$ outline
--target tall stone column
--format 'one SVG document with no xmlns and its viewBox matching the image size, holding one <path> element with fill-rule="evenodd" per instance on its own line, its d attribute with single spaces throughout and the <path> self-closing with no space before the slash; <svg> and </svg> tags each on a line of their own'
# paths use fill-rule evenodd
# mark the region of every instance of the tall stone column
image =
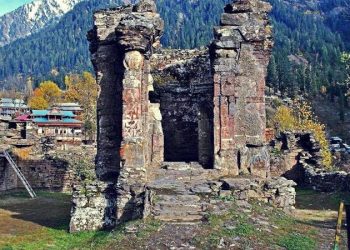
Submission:
<svg viewBox="0 0 350 250">
<path fill-rule="evenodd" d="M 234 176 L 243 173 L 251 174 L 263 177 L 267 177 L 269 165 L 269 156 L 264 146 L 266 121 L 264 92 L 266 71 L 272 46 L 271 30 L 269 24 L 268 16 L 271 6 L 266 2 L 258 0 L 240 0 L 227 5 L 221 19 L 220 26 L 214 28 L 214 35 L 215 39 L 211 46 L 211 57 L 214 81 L 214 148 L 215 160 L 214 167 Z"/>
<path fill-rule="evenodd" d="M 122 18 L 115 31 L 116 35 L 116 41 L 120 50 L 123 51 L 124 57 L 123 56 L 124 77 L 122 83 L 122 138 L 120 152 L 120 170 L 117 185 L 117 191 L 118 195 L 116 216 L 118 221 L 123 221 L 141 217 L 143 212 L 144 186 L 147 180 L 147 168 L 150 166 L 153 154 L 152 149 L 152 139 L 149 125 L 153 116 L 149 113 L 150 107 L 149 96 L 150 64 L 149 60 L 152 54 L 153 47 L 159 44 L 159 39 L 163 31 L 164 24 L 158 13 L 156 13 L 156 4 L 151 0 L 145 0 L 134 6 L 132 12 L 128 15 Z"/>
<path fill-rule="evenodd" d="M 163 32 L 164 23 L 156 11 L 156 6 L 153 0 L 141 0 L 137 5 L 97 11 L 94 16 L 94 28 L 88 34 L 93 63 L 100 89 L 97 108 L 98 132 L 98 147 L 96 159 L 96 174 L 99 181 L 93 184 L 76 188 L 74 193 L 71 224 L 71 231 L 90 230 L 113 227 L 119 222 L 141 217 L 143 212 L 145 186 L 148 176 L 147 170 L 152 166 L 159 165 L 163 160 L 163 136 L 159 106 L 149 103 L 149 91 L 152 87 L 149 62 L 154 46 L 158 46 L 160 37 Z M 90 220 L 86 220 L 86 214 L 94 215 Z"/>
</svg>

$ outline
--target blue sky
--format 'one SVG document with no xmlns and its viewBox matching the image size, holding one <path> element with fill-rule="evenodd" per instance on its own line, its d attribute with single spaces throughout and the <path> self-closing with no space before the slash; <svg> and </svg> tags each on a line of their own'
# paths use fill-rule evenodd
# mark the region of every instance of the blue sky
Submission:
<svg viewBox="0 0 350 250">
<path fill-rule="evenodd" d="M 24 4 L 33 1 L 31 0 L 0 0 L 0 16 L 15 9 Z"/>
</svg>

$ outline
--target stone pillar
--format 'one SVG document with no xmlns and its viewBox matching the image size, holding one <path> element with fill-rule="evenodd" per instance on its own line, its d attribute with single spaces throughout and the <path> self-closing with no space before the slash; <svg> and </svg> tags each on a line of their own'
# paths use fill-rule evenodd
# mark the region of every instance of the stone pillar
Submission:
<svg viewBox="0 0 350 250">
<path fill-rule="evenodd" d="M 149 119 L 155 118 L 153 106 L 153 115 L 149 113 L 150 107 L 149 96 L 150 64 L 149 60 L 152 54 L 153 47 L 159 43 L 159 39 L 163 31 L 164 24 L 159 14 L 156 13 L 156 6 L 154 2 L 150 0 L 145 0 L 134 6 L 133 11 L 127 16 L 122 19 L 116 29 L 116 33 L 117 43 L 120 49 L 124 51 L 124 58 L 123 63 L 125 72 L 124 73 L 122 99 L 123 113 L 122 132 L 122 139 L 120 152 L 121 160 L 121 167 L 117 185 L 118 189 L 117 210 L 117 220 L 124 221 L 141 217 L 143 212 L 144 186 L 147 180 L 147 169 L 150 167 L 153 153 L 152 151 L 153 139 L 150 135 L 154 132 L 153 128 L 148 125 L 153 122 Z"/>
<path fill-rule="evenodd" d="M 215 39 L 211 46 L 211 57 L 214 81 L 214 148 L 215 160 L 214 167 L 234 176 L 243 173 L 251 174 L 263 177 L 267 177 L 269 165 L 268 151 L 264 148 L 266 120 L 264 95 L 266 70 L 271 52 L 272 42 L 268 16 L 271 7 L 268 3 L 258 0 L 240 0 L 226 6 L 225 11 L 221 18 L 220 26 L 214 28 L 214 35 Z"/>
<path fill-rule="evenodd" d="M 159 39 L 163 32 L 164 23 L 156 11 L 156 6 L 153 0 L 142 0 L 136 5 L 97 11 L 94 16 L 94 28 L 88 34 L 93 63 L 100 90 L 97 107 L 98 129 L 98 150 L 96 158 L 96 173 L 98 180 L 94 186 L 87 186 L 83 188 L 75 187 L 75 190 L 84 190 L 87 196 L 75 191 L 73 195 L 73 202 L 71 226 L 71 231 L 88 230 L 94 230 L 114 226 L 119 222 L 142 217 L 143 211 L 144 195 L 147 178 L 147 169 L 155 165 L 160 165 L 163 160 L 162 151 L 158 148 L 163 148 L 163 136 L 159 106 L 154 105 L 149 102 L 149 91 L 152 87 L 152 79 L 149 62 L 154 47 L 159 45 Z M 90 222 L 85 220 L 84 213 L 94 215 L 95 219 Z M 94 198 L 99 204 L 85 202 L 85 196 Z"/>
</svg>

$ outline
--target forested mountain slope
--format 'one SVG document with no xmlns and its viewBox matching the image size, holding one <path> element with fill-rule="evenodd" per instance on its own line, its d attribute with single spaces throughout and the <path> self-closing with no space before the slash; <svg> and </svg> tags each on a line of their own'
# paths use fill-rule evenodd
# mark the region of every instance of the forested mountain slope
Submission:
<svg viewBox="0 0 350 250">
<path fill-rule="evenodd" d="M 282 92 L 282 94 L 294 95 L 302 93 L 307 93 L 312 94 L 318 92 L 322 86 L 327 87 L 336 82 L 341 82 L 344 78 L 344 73 L 343 66 L 340 61 L 341 53 L 346 49 L 347 41 L 342 38 L 341 33 L 336 29 L 328 26 L 327 16 L 319 10 L 313 10 L 311 5 L 294 4 L 297 2 L 308 3 L 303 1 L 283 2 L 279 0 L 269 0 L 274 7 L 271 14 L 273 22 L 275 37 L 275 44 L 273 56 L 269 69 L 268 81 L 270 85 Z"/>
<path fill-rule="evenodd" d="M 28 75 L 32 75 L 37 78 L 46 77 L 49 75 L 52 69 L 56 69 L 62 74 L 74 71 L 79 71 L 91 69 L 91 66 L 86 37 L 87 31 L 92 28 L 92 14 L 94 10 L 119 5 L 124 1 L 118 0 L 89 0 L 76 5 L 72 11 L 66 14 L 56 26 L 45 29 L 27 38 L 19 40 L 7 46 L 0 48 L 0 81 L 12 76 L 20 74 Z M 184 48 L 191 48 L 208 44 L 212 36 L 212 26 L 217 23 L 224 6 L 230 0 L 219 0 L 213 1 L 209 0 L 191 1 L 158 0 L 158 7 L 165 21 L 166 29 L 162 42 L 165 47 Z M 6 81 L 2 83 L 7 87 Z"/>
<path fill-rule="evenodd" d="M 339 59 L 341 52 L 345 50 L 348 45 L 346 33 L 348 30 L 341 25 L 346 23 L 346 19 L 343 14 L 343 7 L 337 7 L 343 0 L 325 0 L 321 2 L 304 0 L 290 1 L 270 0 L 274 8 L 271 14 L 276 43 L 273 60 L 275 65 L 269 68 L 269 83 L 282 91 L 293 95 L 299 92 L 315 92 L 321 87 L 343 79 L 342 66 Z M 63 16 L 57 25 L 45 29 L 29 37 L 14 42 L 0 49 L 0 85 L 10 88 L 9 79 L 19 75 L 32 75 L 37 82 L 42 79 L 53 78 L 58 82 L 62 81 L 64 74 L 86 70 L 91 70 L 91 66 L 86 33 L 92 26 L 92 12 L 97 9 L 121 4 L 122 0 L 89 0 L 77 4 L 74 9 Z M 157 5 L 166 25 L 166 31 L 162 39 L 163 46 L 177 48 L 193 48 L 209 44 L 212 37 L 212 27 L 217 24 L 224 5 L 232 0 L 158 0 Z M 60 72 L 53 77 L 51 73 L 53 69 L 55 73 Z"/>
</svg>

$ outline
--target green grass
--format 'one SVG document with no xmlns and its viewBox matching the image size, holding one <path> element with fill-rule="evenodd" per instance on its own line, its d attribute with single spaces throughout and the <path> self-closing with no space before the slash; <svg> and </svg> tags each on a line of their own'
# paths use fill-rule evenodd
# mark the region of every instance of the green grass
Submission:
<svg viewBox="0 0 350 250">
<path fill-rule="evenodd" d="M 8 244 L 0 245 L 0 250 L 67 250 L 86 250 L 90 249 L 94 250 L 99 249 L 114 249 L 114 247 L 122 244 L 122 241 L 127 241 L 128 235 L 123 232 L 126 225 L 122 225 L 112 232 L 98 231 L 100 232 L 83 232 L 71 234 L 66 230 L 63 230 L 47 228 L 33 233 L 33 235 L 28 237 L 22 237 Z M 157 231 L 161 224 L 157 221 L 152 221 L 147 222 L 137 221 L 132 223 L 142 225 L 140 232 L 137 232 L 135 241 L 139 241 L 140 245 L 143 239 L 149 237 L 152 233 Z M 35 234 L 37 238 L 33 238 Z"/>
<path fill-rule="evenodd" d="M 151 219 L 135 221 L 120 226 L 112 232 L 85 232 L 73 234 L 68 233 L 70 202 L 70 195 L 41 191 L 37 192 L 39 197 L 35 200 L 30 200 L 25 191 L 19 191 L 0 196 L 0 209 L 16 213 L 12 216 L 18 220 L 7 219 L 12 223 L 1 222 L 2 215 L 0 210 L 0 250 L 78 250 L 121 249 L 141 249 L 147 241 L 157 236 L 157 232 L 162 228 L 162 223 Z M 200 231 L 194 238 L 192 243 L 200 249 L 215 249 L 223 238 L 224 242 L 238 239 L 240 246 L 250 246 L 255 247 L 258 243 L 270 247 L 283 247 L 288 250 L 311 250 L 317 248 L 316 243 L 322 229 L 271 207 L 258 201 L 252 203 L 251 213 L 236 206 L 233 200 L 227 213 L 221 215 L 209 214 L 207 223 L 200 226 Z M 298 190 L 298 200 L 302 202 L 299 206 L 310 207 L 334 207 L 338 200 L 343 198 L 345 194 L 333 194 L 329 196 L 308 190 Z M 12 235 L 3 230 L 1 235 L 1 227 L 8 227 L 11 231 L 15 226 L 24 228 L 23 230 L 15 231 Z M 137 228 L 136 234 L 125 234 L 125 227 L 133 227 Z M 268 225 L 256 223 L 259 218 L 263 221 L 268 221 Z M 231 201 L 224 199 L 220 201 L 226 203 Z M 266 227 L 271 231 L 264 231 Z M 323 205 L 319 206 L 320 200 Z"/>
<path fill-rule="evenodd" d="M 9 191 L 0 195 L 0 204 L 1 206 L 1 202 L 5 202 L 6 200 L 10 200 L 13 202 L 17 200 L 19 202 L 27 201 L 30 197 L 30 196 L 26 190 L 22 189 L 19 190 Z M 35 190 L 35 192 L 39 198 L 51 198 L 56 200 L 65 201 L 69 200 L 71 195 L 68 193 L 51 192 L 46 190 Z"/>
<path fill-rule="evenodd" d="M 233 229 L 224 229 L 223 231 L 223 235 L 230 237 L 240 236 L 241 237 L 248 237 L 253 235 L 257 232 L 256 231 L 253 225 L 245 222 L 241 222 Z"/>
<path fill-rule="evenodd" d="M 339 192 L 327 193 L 319 192 L 309 189 L 297 189 L 297 199 L 296 197 L 297 204 L 297 208 L 303 209 L 326 210 L 332 210 L 337 211 L 339 206 L 340 201 L 345 201 L 345 203 L 350 204 L 350 192 Z"/>
<path fill-rule="evenodd" d="M 138 229 L 132 244 L 141 244 L 144 238 L 147 238 L 159 229 L 161 225 L 160 221 L 152 220 L 135 221 L 121 225 L 111 232 L 102 231 L 94 232 L 83 232 L 71 234 L 68 231 L 70 204 L 70 194 L 48 192 L 46 191 L 37 191 L 38 198 L 34 200 L 29 198 L 25 190 L 20 190 L 7 193 L 0 196 L 0 207 L 5 213 L 0 215 L 12 224 L 0 221 L 3 231 L 0 227 L 0 250 L 82 250 L 115 249 L 115 246 L 124 244 L 121 242 L 128 242 L 130 235 L 125 233 L 125 227 L 132 225 Z M 4 227 L 5 227 L 15 232 L 9 235 Z M 15 213 L 14 215 L 7 215 L 6 212 Z M 13 221 L 12 216 L 19 219 Z"/>
<path fill-rule="evenodd" d="M 296 233 L 291 233 L 282 237 L 278 240 L 278 244 L 282 247 L 284 247 L 288 250 L 311 250 L 316 249 L 316 244 L 315 240 L 310 237 L 306 236 Z"/>
</svg>

